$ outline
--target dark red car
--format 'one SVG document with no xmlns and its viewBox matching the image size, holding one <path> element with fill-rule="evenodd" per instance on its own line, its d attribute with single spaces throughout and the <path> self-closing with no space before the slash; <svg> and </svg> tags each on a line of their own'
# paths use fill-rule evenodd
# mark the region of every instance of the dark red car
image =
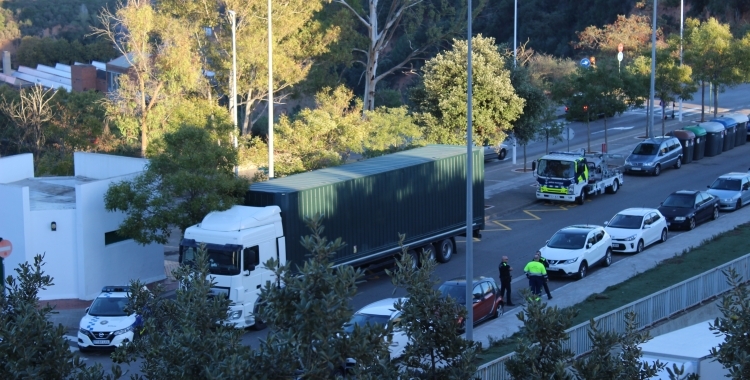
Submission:
<svg viewBox="0 0 750 380">
<path fill-rule="evenodd" d="M 473 320 L 475 325 L 483 321 L 495 318 L 502 314 L 504 306 L 503 298 L 497 285 L 494 279 L 490 277 L 479 277 L 474 279 L 473 284 Z M 439 287 L 439 291 L 445 296 L 449 296 L 457 301 L 459 305 L 466 305 L 466 280 L 464 276 L 446 281 Z M 463 325 L 463 321 L 458 322 Z"/>
</svg>

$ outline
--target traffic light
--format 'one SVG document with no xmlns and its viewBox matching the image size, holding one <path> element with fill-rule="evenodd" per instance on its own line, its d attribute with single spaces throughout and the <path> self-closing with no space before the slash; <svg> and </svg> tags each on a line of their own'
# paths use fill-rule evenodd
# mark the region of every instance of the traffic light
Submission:
<svg viewBox="0 0 750 380">
<path fill-rule="evenodd" d="M 583 106 L 583 111 L 586 112 L 588 112 L 588 106 L 586 105 Z"/>
</svg>

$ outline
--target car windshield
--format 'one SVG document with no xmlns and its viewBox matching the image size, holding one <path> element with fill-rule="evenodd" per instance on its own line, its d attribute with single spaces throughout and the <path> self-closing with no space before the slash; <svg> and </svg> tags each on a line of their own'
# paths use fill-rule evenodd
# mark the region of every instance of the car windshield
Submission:
<svg viewBox="0 0 750 380">
<path fill-rule="evenodd" d="M 710 187 L 711 189 L 720 190 L 726 190 L 739 191 L 741 188 L 741 181 L 737 179 L 718 178 Z"/>
<path fill-rule="evenodd" d="M 466 290 L 465 285 L 451 284 L 443 284 L 438 289 L 441 293 L 443 297 L 449 296 L 456 300 L 457 304 L 464 304 L 466 299 Z"/>
<path fill-rule="evenodd" d="M 89 309 L 88 314 L 92 316 L 124 316 L 129 315 L 124 311 L 129 299 L 122 297 L 104 297 L 97 297 L 93 302 Z"/>
<path fill-rule="evenodd" d="M 373 325 L 380 325 L 386 327 L 391 317 L 387 315 L 379 315 L 359 313 L 355 313 L 352 318 L 344 327 L 344 332 L 350 333 L 354 331 L 355 325 L 364 326 L 368 324 Z"/>
<path fill-rule="evenodd" d="M 565 249 L 579 249 L 583 248 L 585 243 L 587 234 L 582 232 L 576 231 L 558 231 L 549 241 L 546 246 L 550 248 Z"/>
<path fill-rule="evenodd" d="M 545 177 L 572 178 L 575 176 L 575 162 L 571 161 L 550 160 L 542 159 L 539 163 L 537 170 L 538 175 Z"/>
<path fill-rule="evenodd" d="M 637 155 L 655 155 L 658 153 L 659 149 L 659 145 L 656 144 L 642 143 L 638 145 L 637 145 L 632 154 Z"/>
<path fill-rule="evenodd" d="M 694 208 L 694 196 L 686 194 L 672 194 L 661 204 L 664 206 L 670 207 L 685 208 Z"/>
<path fill-rule="evenodd" d="M 643 217 L 638 215 L 632 215 L 618 214 L 606 225 L 613 228 L 632 229 L 640 229 Z"/>
</svg>

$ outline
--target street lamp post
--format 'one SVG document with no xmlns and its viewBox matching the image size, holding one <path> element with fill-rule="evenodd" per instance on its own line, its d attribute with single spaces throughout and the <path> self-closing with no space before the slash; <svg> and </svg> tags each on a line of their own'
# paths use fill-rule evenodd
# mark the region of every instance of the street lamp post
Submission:
<svg viewBox="0 0 750 380">
<path fill-rule="evenodd" d="M 513 50 L 514 63 L 514 68 L 516 67 L 517 63 L 517 17 L 518 19 L 517 12 L 517 0 L 514 0 L 514 36 L 513 45 L 514 51 Z"/>
<path fill-rule="evenodd" d="M 268 42 L 268 157 L 269 161 L 268 172 L 269 179 L 274 177 L 274 162 L 273 149 L 274 145 L 273 124 L 273 77 L 272 40 L 272 13 L 271 0 L 268 0 L 267 4 Z"/>
<path fill-rule="evenodd" d="M 653 130 L 654 105 L 655 91 L 655 82 L 656 60 L 656 32 L 657 4 L 657 0 L 654 0 L 653 11 L 652 44 L 652 53 L 651 68 L 650 89 L 649 101 L 648 122 L 648 137 L 654 137 Z"/>
<path fill-rule="evenodd" d="M 231 90 L 231 96 L 230 101 L 231 113 L 234 129 L 233 144 L 236 151 L 238 148 L 238 137 L 239 133 L 238 124 L 238 119 L 237 112 L 238 114 L 237 99 L 237 74 L 236 51 L 236 13 L 232 10 L 228 11 L 231 19 L 232 29 L 232 67 Z M 239 176 L 238 169 L 238 165 L 235 165 L 234 172 L 235 170 L 235 176 Z"/>
<path fill-rule="evenodd" d="M 683 63 L 683 40 L 684 18 L 684 0 L 681 0 L 680 9 L 681 9 L 680 16 L 680 67 Z M 680 96 L 679 103 L 679 121 L 683 121 L 683 100 Z"/>
<path fill-rule="evenodd" d="M 467 65 L 467 156 L 466 185 L 467 192 L 466 197 L 466 284 L 465 295 L 467 314 L 465 325 L 465 338 L 469 341 L 473 341 L 473 289 L 471 285 L 473 277 L 473 150 L 472 131 L 473 133 L 472 115 L 473 111 L 472 100 L 473 93 L 472 88 L 472 0 L 468 0 L 467 33 L 468 44 Z"/>
</svg>

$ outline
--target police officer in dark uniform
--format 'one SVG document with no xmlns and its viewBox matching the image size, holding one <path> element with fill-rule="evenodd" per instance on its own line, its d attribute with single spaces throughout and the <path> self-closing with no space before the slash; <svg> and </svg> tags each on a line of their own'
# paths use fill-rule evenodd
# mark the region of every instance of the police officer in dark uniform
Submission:
<svg viewBox="0 0 750 380">
<path fill-rule="evenodd" d="M 508 263 L 508 257 L 503 255 L 502 260 L 499 266 L 499 274 L 501 287 L 500 288 L 500 293 L 507 306 L 515 306 L 512 302 L 511 294 L 511 282 L 512 276 L 511 272 L 513 269 Z"/>
<path fill-rule="evenodd" d="M 535 256 L 539 257 L 538 261 L 542 263 L 544 265 L 545 269 L 549 268 L 549 264 L 547 260 L 547 259 L 542 256 L 540 251 L 537 251 Z M 552 299 L 552 296 L 548 286 L 548 278 L 545 278 L 544 282 L 543 283 L 543 287 L 548 297 L 548 299 Z"/>
</svg>

